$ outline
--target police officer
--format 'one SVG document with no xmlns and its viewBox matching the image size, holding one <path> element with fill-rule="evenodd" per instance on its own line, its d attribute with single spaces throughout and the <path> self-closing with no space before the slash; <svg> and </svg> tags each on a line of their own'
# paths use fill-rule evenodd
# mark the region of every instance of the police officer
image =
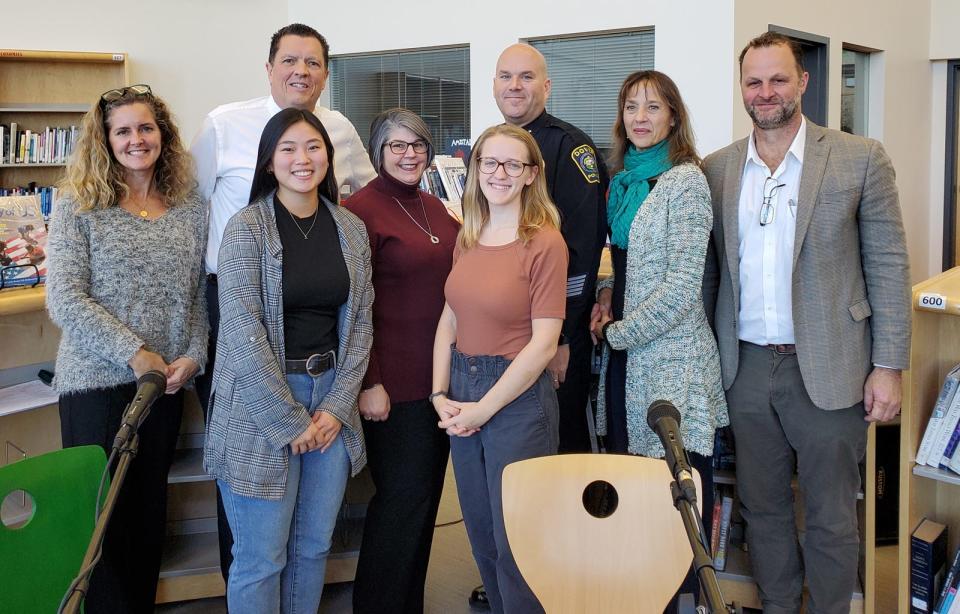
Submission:
<svg viewBox="0 0 960 614">
<path fill-rule="evenodd" d="M 569 251 L 566 315 L 557 354 L 548 367 L 558 391 L 560 411 L 559 452 L 590 452 L 591 448 L 586 410 L 590 386 L 590 371 L 593 346 L 589 334 L 589 314 L 594 301 L 596 276 L 606 235 L 605 197 L 608 181 L 606 167 L 597 154 L 593 141 L 581 130 L 545 112 L 545 105 L 551 89 L 545 58 L 539 51 L 527 44 L 515 44 L 506 48 L 498 59 L 493 89 L 496 102 L 506 122 L 527 129 L 539 144 L 545 163 L 548 189 L 561 214 L 561 230 Z"/>
</svg>

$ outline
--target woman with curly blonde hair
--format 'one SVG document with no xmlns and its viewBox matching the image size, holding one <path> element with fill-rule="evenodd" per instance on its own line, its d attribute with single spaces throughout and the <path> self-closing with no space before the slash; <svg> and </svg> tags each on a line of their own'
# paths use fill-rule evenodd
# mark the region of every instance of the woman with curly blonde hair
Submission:
<svg viewBox="0 0 960 614">
<path fill-rule="evenodd" d="M 60 396 L 61 435 L 63 447 L 96 444 L 109 451 L 125 408 L 135 395 L 139 376 L 154 370 L 166 376 L 166 395 L 159 399 L 139 429 L 140 444 L 107 529 L 102 557 L 93 574 L 85 602 L 86 612 L 152 612 L 161 557 L 166 519 L 166 482 L 180 426 L 184 389 L 206 360 L 207 329 L 203 259 L 206 242 L 206 208 L 195 192 L 192 166 L 166 105 L 143 84 L 106 91 L 83 118 L 78 145 L 69 162 L 50 224 L 47 293 L 47 306 L 52 320 L 62 329 L 54 385 Z"/>
<path fill-rule="evenodd" d="M 453 266 L 444 288 L 446 301 L 434 341 L 433 391 L 429 398 L 448 434 L 461 508 L 470 543 L 493 612 L 543 612 L 541 605 L 520 574 L 506 540 L 501 502 L 501 472 L 510 462 L 557 453 L 559 436 L 558 403 L 554 383 L 545 368 L 557 350 L 566 304 L 567 247 L 559 230 L 559 213 L 547 193 L 543 159 L 534 138 L 523 129 L 507 124 L 489 128 L 479 137 L 471 157 L 463 201 L 464 222 L 453 257 Z"/>
</svg>

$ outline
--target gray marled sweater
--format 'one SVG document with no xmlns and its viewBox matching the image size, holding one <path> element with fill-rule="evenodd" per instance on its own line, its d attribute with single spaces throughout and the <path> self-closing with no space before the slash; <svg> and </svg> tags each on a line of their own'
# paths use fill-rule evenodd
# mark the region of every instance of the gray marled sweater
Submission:
<svg viewBox="0 0 960 614">
<path fill-rule="evenodd" d="M 168 363 L 182 355 L 191 358 L 202 368 L 206 362 L 207 326 L 203 257 L 207 236 L 207 207 L 196 194 L 155 220 L 144 220 L 116 206 L 78 214 L 76 203 L 68 198 L 58 199 L 50 222 L 48 246 L 47 308 L 52 320 L 63 330 L 56 361 L 55 389 L 61 393 L 110 387 L 136 379 L 127 363 L 141 346 L 160 354 Z"/>
</svg>

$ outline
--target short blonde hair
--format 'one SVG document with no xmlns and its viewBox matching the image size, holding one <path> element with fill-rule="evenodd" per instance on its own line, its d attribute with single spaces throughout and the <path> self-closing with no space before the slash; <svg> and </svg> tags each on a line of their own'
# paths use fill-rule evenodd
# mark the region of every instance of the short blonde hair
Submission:
<svg viewBox="0 0 960 614">
<path fill-rule="evenodd" d="M 151 93 L 137 93 L 127 88 L 121 97 L 106 103 L 98 99 L 83 117 L 75 150 L 68 160 L 64 179 L 59 183 L 62 191 L 77 202 L 79 212 L 116 206 L 128 193 L 129 189 L 124 180 L 123 166 L 115 159 L 109 144 L 107 122 L 113 109 L 135 103 L 143 103 L 150 109 L 161 135 L 161 152 L 156 164 L 153 179 L 154 184 L 168 208 L 183 203 L 196 185 L 194 176 L 192 158 L 183 146 L 178 129 L 165 103 Z"/>
<path fill-rule="evenodd" d="M 458 237 L 458 247 L 462 250 L 467 250 L 477 245 L 483 227 L 490 218 L 489 204 L 480 187 L 478 160 L 482 153 L 485 142 L 495 136 L 505 136 L 521 142 L 527 150 L 529 162 L 539 170 L 531 184 L 524 186 L 521 195 L 521 208 L 518 232 L 519 239 L 526 245 L 541 228 L 560 229 L 560 218 L 559 213 L 548 192 L 545 176 L 545 164 L 536 141 L 526 130 L 509 124 L 503 124 L 488 128 L 481 135 L 473 148 L 469 163 L 467 179 L 462 202 L 463 216 L 463 225 Z"/>
</svg>

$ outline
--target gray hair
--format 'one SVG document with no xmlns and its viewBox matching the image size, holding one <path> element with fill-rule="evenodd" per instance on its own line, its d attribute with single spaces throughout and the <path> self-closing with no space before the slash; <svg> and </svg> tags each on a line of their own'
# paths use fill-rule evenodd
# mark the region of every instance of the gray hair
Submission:
<svg viewBox="0 0 960 614">
<path fill-rule="evenodd" d="M 389 133 L 396 128 L 405 128 L 412 132 L 417 138 L 426 142 L 428 146 L 427 155 L 427 166 L 432 162 L 435 152 L 430 130 L 424 121 L 415 113 L 407 109 L 398 107 L 384 111 L 374 119 L 371 125 L 368 152 L 374 169 L 379 173 L 382 167 L 382 156 L 383 148 L 389 137 Z"/>
</svg>

